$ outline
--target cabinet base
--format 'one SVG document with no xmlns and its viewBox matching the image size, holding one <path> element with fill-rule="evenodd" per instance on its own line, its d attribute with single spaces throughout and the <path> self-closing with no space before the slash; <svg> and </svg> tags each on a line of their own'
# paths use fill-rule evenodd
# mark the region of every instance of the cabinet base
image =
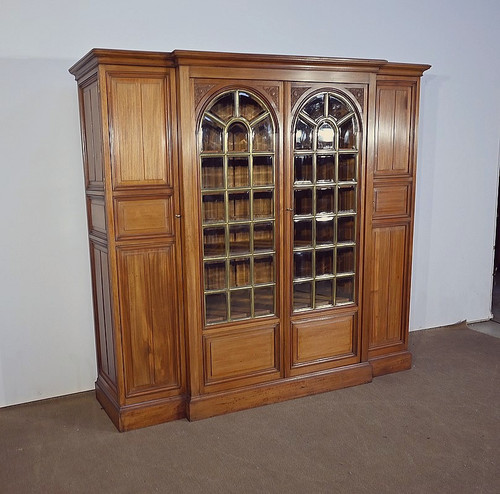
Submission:
<svg viewBox="0 0 500 494">
<path fill-rule="evenodd" d="M 410 369 L 412 364 L 412 354 L 408 351 L 401 352 L 370 358 L 369 361 L 373 369 L 373 377 L 374 377 Z"/>
<path fill-rule="evenodd" d="M 178 396 L 141 403 L 133 405 L 120 406 L 100 387 L 98 382 L 96 382 L 96 397 L 118 430 L 122 432 L 158 424 L 183 418 L 186 416 L 185 396 Z"/>
<path fill-rule="evenodd" d="M 260 384 L 242 389 L 238 389 L 194 397 L 187 403 L 187 417 L 192 421 L 232 412 L 283 401 L 370 382 L 372 381 L 372 366 L 367 362 L 311 375 L 292 378 Z"/>
</svg>

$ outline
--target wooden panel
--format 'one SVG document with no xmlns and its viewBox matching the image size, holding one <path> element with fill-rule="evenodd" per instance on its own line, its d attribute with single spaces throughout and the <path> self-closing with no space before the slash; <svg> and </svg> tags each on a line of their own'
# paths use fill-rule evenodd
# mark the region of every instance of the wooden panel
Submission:
<svg viewBox="0 0 500 494">
<path fill-rule="evenodd" d="M 86 176 L 89 185 L 102 185 L 103 181 L 103 170 L 102 135 L 100 107 L 99 95 L 97 81 L 82 89 L 83 97 L 83 125 L 84 147 L 84 165 L 86 168 Z"/>
<path fill-rule="evenodd" d="M 352 356 L 355 351 L 354 347 L 355 337 L 355 315 L 349 315 L 318 320 L 314 319 L 292 323 L 292 341 L 293 365 L 317 362 L 323 360 L 346 355 Z"/>
<path fill-rule="evenodd" d="M 168 185 L 170 181 L 169 164 L 167 160 L 167 124 L 166 120 L 168 87 L 166 79 L 152 78 L 129 78 L 116 76 L 111 78 L 111 90 L 110 101 L 111 115 L 110 130 L 112 145 L 113 182 L 116 187 L 146 185 Z"/>
<path fill-rule="evenodd" d="M 172 196 L 167 197 L 152 199 L 117 199 L 116 204 L 117 226 L 116 233 L 118 238 L 146 235 L 173 235 L 173 223 Z"/>
<path fill-rule="evenodd" d="M 410 202 L 410 194 L 409 196 L 410 186 L 402 184 L 403 185 L 381 186 L 374 186 L 374 207 L 373 218 L 385 218 L 397 216 L 409 216 Z"/>
<path fill-rule="evenodd" d="M 403 225 L 374 228 L 373 234 L 372 259 L 366 260 L 366 265 L 371 267 L 371 286 L 368 287 L 370 299 L 369 303 L 370 309 L 369 323 L 370 328 L 369 349 L 401 342 L 404 338 L 404 319 L 403 321 L 405 294 L 404 287 L 405 283 L 406 261 L 405 251 L 408 226 Z"/>
<path fill-rule="evenodd" d="M 106 231 L 106 217 L 104 199 L 103 197 L 89 197 L 89 228 L 90 232 L 100 234 L 105 237 Z"/>
<path fill-rule="evenodd" d="M 412 128 L 411 123 L 412 87 L 398 86 L 378 86 L 377 91 L 377 104 L 378 108 L 377 119 L 377 155 L 375 173 L 398 175 L 411 173 L 410 161 L 411 139 Z"/>
<path fill-rule="evenodd" d="M 111 306 L 110 287 L 108 260 L 108 253 L 92 243 L 93 286 L 94 290 L 94 305 L 96 338 L 98 358 L 98 365 L 99 371 L 105 374 L 110 381 L 116 385 L 116 374 L 115 351 Z"/>
<path fill-rule="evenodd" d="M 265 328 L 247 330 L 229 334 L 209 336 L 205 337 L 205 363 L 208 381 L 214 381 L 239 377 L 245 377 L 261 373 L 274 372 L 278 369 L 277 344 L 277 325 Z"/>
<path fill-rule="evenodd" d="M 119 275 L 119 286 L 121 301 L 121 319 L 125 351 L 125 366 L 127 395 L 131 396 L 135 393 L 148 390 L 177 388 L 180 384 L 179 327 L 177 313 L 177 283 L 175 269 L 175 258 L 173 245 L 158 248 L 138 249 L 131 250 L 118 249 Z"/>
</svg>

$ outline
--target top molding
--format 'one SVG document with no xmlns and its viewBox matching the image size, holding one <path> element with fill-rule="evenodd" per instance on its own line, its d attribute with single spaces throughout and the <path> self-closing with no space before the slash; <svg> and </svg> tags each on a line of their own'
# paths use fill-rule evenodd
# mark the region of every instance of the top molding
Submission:
<svg viewBox="0 0 500 494">
<path fill-rule="evenodd" d="M 388 75 L 404 75 L 421 76 L 423 72 L 432 66 L 425 64 L 393 63 L 380 59 L 367 59 L 297 56 L 236 53 L 175 50 L 171 52 L 159 52 L 103 49 L 93 49 L 71 67 L 69 71 L 77 80 L 100 64 L 151 66 L 155 67 L 200 66 L 237 67 L 282 69 L 287 68 L 318 70 L 331 70 L 382 73 Z"/>
</svg>

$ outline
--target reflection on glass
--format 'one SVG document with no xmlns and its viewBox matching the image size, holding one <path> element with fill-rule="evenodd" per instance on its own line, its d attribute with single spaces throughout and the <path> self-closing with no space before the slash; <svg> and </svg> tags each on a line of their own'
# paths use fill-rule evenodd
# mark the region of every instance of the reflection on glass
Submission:
<svg viewBox="0 0 500 494">
<path fill-rule="evenodd" d="M 336 300 L 337 304 L 349 303 L 354 301 L 354 277 L 348 277 L 344 278 L 337 278 L 336 283 Z"/>
<path fill-rule="evenodd" d="M 307 150 L 312 149 L 313 141 L 313 128 L 300 118 L 296 124 L 295 137 L 295 150 Z"/>
<path fill-rule="evenodd" d="M 317 176 L 316 178 L 317 182 L 335 182 L 335 155 L 318 155 L 317 158 L 316 172 Z"/>
<path fill-rule="evenodd" d="M 317 196 L 316 201 L 317 199 L 316 212 L 317 214 L 322 213 L 333 213 L 335 208 L 335 188 L 317 188 L 316 190 Z"/>
<path fill-rule="evenodd" d="M 334 252 L 331 248 L 326 250 L 316 250 L 316 276 L 333 275 L 334 273 L 333 268 L 333 264 Z"/>
<path fill-rule="evenodd" d="M 318 218 L 316 221 L 316 245 L 329 245 L 334 243 L 334 221 L 333 217 L 329 218 Z"/>
<path fill-rule="evenodd" d="M 343 102 L 334 96 L 329 93 L 328 100 L 328 114 L 336 120 L 340 120 L 349 113 L 351 112 L 351 109 Z"/>
<path fill-rule="evenodd" d="M 228 194 L 229 214 L 229 220 L 246 220 L 250 219 L 250 207 L 249 192 L 242 192 L 240 193 L 232 193 Z"/>
<path fill-rule="evenodd" d="M 338 181 L 356 181 L 356 156 L 347 154 L 348 155 L 342 154 L 339 157 L 339 168 L 338 172 L 339 176 Z"/>
<path fill-rule="evenodd" d="M 239 122 L 235 122 L 228 127 L 227 134 L 227 146 L 228 152 L 243 152 L 248 151 L 248 132 L 247 128 L 243 123 Z"/>
<path fill-rule="evenodd" d="M 273 285 L 268 287 L 259 287 L 255 288 L 254 293 L 255 316 L 261 316 L 275 313 L 274 312 L 274 289 Z"/>
<path fill-rule="evenodd" d="M 250 180 L 249 176 L 248 157 L 229 157 L 228 160 L 228 187 L 244 187 L 249 186 Z"/>
<path fill-rule="evenodd" d="M 298 155 L 294 157 L 294 167 L 295 177 L 294 179 L 295 183 L 309 183 L 313 181 L 313 177 L 312 170 L 313 166 L 312 159 L 312 155 Z"/>
<path fill-rule="evenodd" d="M 338 217 L 337 236 L 337 240 L 339 243 L 344 242 L 355 242 L 355 219 L 351 216 L 346 217 Z"/>
<path fill-rule="evenodd" d="M 273 282 L 274 276 L 274 260 L 273 256 L 267 256 L 263 257 L 254 257 L 254 284 L 267 283 Z"/>
<path fill-rule="evenodd" d="M 355 263 L 354 248 L 339 248 L 337 251 L 337 273 L 347 273 L 354 272 Z"/>
<path fill-rule="evenodd" d="M 254 252 L 265 251 L 270 251 L 274 249 L 274 228 L 273 223 L 255 223 L 254 226 L 253 241 L 254 239 Z"/>
<path fill-rule="evenodd" d="M 225 262 L 218 261 L 214 262 L 205 262 L 205 290 L 213 290 L 224 289 L 226 286 L 226 279 Z"/>
<path fill-rule="evenodd" d="M 210 113 L 224 121 L 228 120 L 234 115 L 235 111 L 234 101 L 234 97 L 233 93 L 228 93 L 217 99 L 214 105 L 210 109 Z"/>
<path fill-rule="evenodd" d="M 294 253 L 294 279 L 304 278 L 308 278 L 312 277 L 312 252 L 308 251 L 304 252 L 298 252 Z"/>
<path fill-rule="evenodd" d="M 203 120 L 202 127 L 202 146 L 203 152 L 222 152 L 222 145 L 223 141 L 222 137 L 223 133 L 223 129 L 219 125 L 218 123 L 212 120 L 209 116 L 205 116 Z"/>
<path fill-rule="evenodd" d="M 312 220 L 301 220 L 303 221 L 294 220 L 294 247 L 307 247 L 312 246 Z"/>
<path fill-rule="evenodd" d="M 296 189 L 294 192 L 294 211 L 296 215 L 309 215 L 313 213 L 312 206 L 312 189 Z"/>
<path fill-rule="evenodd" d="M 225 230 L 222 226 L 221 228 L 204 228 L 203 233 L 204 257 L 208 257 L 221 256 L 225 254 Z"/>
<path fill-rule="evenodd" d="M 355 191 L 355 186 L 350 186 L 348 187 L 343 187 L 339 188 L 338 194 L 339 200 L 338 208 L 339 212 L 355 212 L 356 208 Z"/>
<path fill-rule="evenodd" d="M 327 306 L 333 305 L 333 279 L 328 279 L 326 280 L 316 281 L 315 290 L 315 303 L 316 307 Z"/>
<path fill-rule="evenodd" d="M 312 308 L 312 282 L 304 282 L 302 283 L 294 283 L 293 288 L 293 310 L 299 310 L 308 308 Z"/>
<path fill-rule="evenodd" d="M 273 191 L 254 191 L 253 208 L 254 218 L 271 218 L 274 216 L 273 205 L 274 204 L 273 197 Z"/>
<path fill-rule="evenodd" d="M 256 152 L 268 152 L 273 151 L 274 138 L 274 134 L 272 129 L 272 125 L 270 117 L 268 117 L 260 123 L 258 123 L 253 132 L 253 150 Z"/>
<path fill-rule="evenodd" d="M 230 254 L 242 254 L 250 252 L 250 225 L 229 225 L 229 250 Z"/>
<path fill-rule="evenodd" d="M 240 91 L 239 94 L 239 115 L 244 118 L 250 122 L 260 115 L 264 113 L 265 109 L 252 97 L 248 94 L 244 92 Z"/>
<path fill-rule="evenodd" d="M 273 174 L 273 160 L 272 156 L 255 156 L 253 159 L 253 186 L 267 185 L 271 185 L 274 183 Z"/>
<path fill-rule="evenodd" d="M 226 293 L 218 293 L 214 294 L 207 294 L 205 298 L 205 305 L 206 317 L 207 323 L 211 323 L 211 324 L 224 322 L 227 321 L 227 304 Z"/>
<path fill-rule="evenodd" d="M 224 166 L 222 157 L 207 157 L 202 159 L 202 187 L 205 189 L 220 188 L 224 187 Z"/>
<path fill-rule="evenodd" d="M 230 292 L 231 309 L 231 319 L 240 319 L 247 318 L 251 317 L 251 289 L 245 289 L 243 290 L 236 290 Z"/>
<path fill-rule="evenodd" d="M 304 112 L 307 113 L 312 120 L 316 120 L 324 116 L 324 94 L 322 93 L 311 98 L 304 108 Z"/>
<path fill-rule="evenodd" d="M 354 119 L 350 119 L 342 125 L 340 129 L 339 142 L 339 147 L 342 149 L 354 149 L 356 146 L 356 133 L 354 129 L 353 120 Z"/>
<path fill-rule="evenodd" d="M 251 284 L 250 277 L 250 258 L 245 258 L 241 259 L 230 259 L 230 287 L 238 287 L 247 286 Z"/>
<path fill-rule="evenodd" d="M 319 126 L 317 136 L 317 149 L 333 149 L 334 145 L 335 132 L 333 128 L 330 124 L 326 122 Z"/>
<path fill-rule="evenodd" d="M 202 204 L 203 220 L 205 223 L 214 222 L 223 222 L 225 219 L 224 194 L 204 194 L 202 200 Z"/>
</svg>

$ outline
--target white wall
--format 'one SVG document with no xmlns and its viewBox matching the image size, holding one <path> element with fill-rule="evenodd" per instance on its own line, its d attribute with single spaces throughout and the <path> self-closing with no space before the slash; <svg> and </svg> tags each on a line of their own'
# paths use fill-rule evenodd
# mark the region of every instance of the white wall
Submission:
<svg viewBox="0 0 500 494">
<path fill-rule="evenodd" d="M 422 80 L 417 203 L 411 313 L 411 329 L 425 328 L 459 321 L 489 319 L 500 127 L 500 66 L 497 51 L 500 44 L 500 3 L 495 0 L 419 0 L 289 1 L 257 0 L 250 2 L 211 0 L 187 2 L 151 0 L 133 1 L 3 0 L 0 21 L 0 144 L 2 164 L 0 270 L 0 406 L 91 389 L 96 376 L 83 184 L 75 84 L 66 69 L 93 47 L 154 50 L 191 49 L 372 58 L 433 64 Z"/>
</svg>

